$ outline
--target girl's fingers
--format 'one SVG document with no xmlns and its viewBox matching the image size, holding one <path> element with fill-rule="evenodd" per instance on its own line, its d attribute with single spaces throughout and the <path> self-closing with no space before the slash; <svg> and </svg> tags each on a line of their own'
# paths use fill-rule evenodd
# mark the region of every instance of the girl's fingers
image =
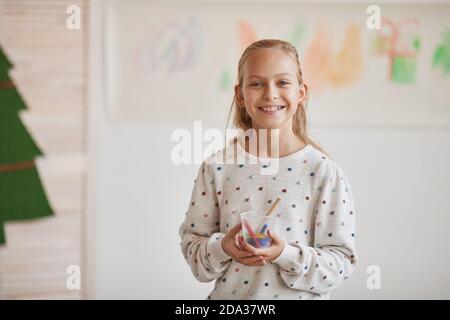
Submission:
<svg viewBox="0 0 450 320">
<path fill-rule="evenodd" d="M 244 257 L 240 259 L 239 259 L 241 263 L 248 265 L 253 265 L 263 263 L 264 259 L 262 256 L 253 256 L 249 257 Z"/>
<path fill-rule="evenodd" d="M 255 256 L 251 253 L 243 250 L 238 250 L 235 252 L 235 256 L 239 258 L 245 258 Z"/>
<path fill-rule="evenodd" d="M 244 241 L 243 236 L 239 236 L 239 242 L 242 248 L 247 251 L 250 252 L 254 255 L 256 255 L 255 250 L 255 248 L 247 243 L 248 242 Z"/>
<path fill-rule="evenodd" d="M 244 250 L 249 252 L 253 254 L 254 255 L 266 255 L 266 253 L 264 249 L 258 249 L 252 246 L 245 241 L 244 240 L 242 236 L 240 236 L 240 244 L 243 249 Z"/>
<path fill-rule="evenodd" d="M 258 267 L 258 266 L 260 267 L 266 265 L 266 263 L 264 259 L 261 260 L 251 264 L 249 264 L 249 266 L 253 266 Z"/>
<path fill-rule="evenodd" d="M 243 224 L 239 223 L 238 224 L 233 227 L 233 228 L 229 230 L 229 234 L 230 233 L 235 235 L 238 234 L 242 227 L 242 225 Z"/>
<path fill-rule="evenodd" d="M 238 233 L 235 237 L 235 241 L 236 247 L 240 250 L 242 250 L 242 246 L 240 244 L 239 237 L 240 237 Z"/>
<path fill-rule="evenodd" d="M 241 245 L 235 245 L 232 250 L 232 253 L 235 258 L 247 257 L 254 256 L 253 254 L 247 251 L 243 250 L 242 251 Z"/>
<path fill-rule="evenodd" d="M 269 228 L 268 232 L 268 236 L 276 243 L 279 243 L 280 241 L 280 237 L 275 233 L 273 233 Z"/>
</svg>

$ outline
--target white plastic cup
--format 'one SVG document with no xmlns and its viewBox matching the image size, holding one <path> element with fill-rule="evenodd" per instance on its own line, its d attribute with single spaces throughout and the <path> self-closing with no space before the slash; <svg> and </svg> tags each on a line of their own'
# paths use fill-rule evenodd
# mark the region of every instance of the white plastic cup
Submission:
<svg viewBox="0 0 450 320">
<path fill-rule="evenodd" d="M 276 221 L 275 216 L 271 215 L 267 216 L 265 215 L 259 214 L 253 211 L 240 213 L 242 225 L 242 233 L 244 240 L 249 244 L 256 248 L 265 248 L 270 246 L 272 241 L 267 232 L 269 229 L 274 230 Z"/>
</svg>

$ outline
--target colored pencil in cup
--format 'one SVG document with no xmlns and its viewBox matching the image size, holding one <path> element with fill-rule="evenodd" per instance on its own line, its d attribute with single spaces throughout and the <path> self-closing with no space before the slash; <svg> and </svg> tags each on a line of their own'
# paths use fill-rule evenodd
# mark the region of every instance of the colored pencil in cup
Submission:
<svg viewBox="0 0 450 320">
<path fill-rule="evenodd" d="M 281 200 L 279 197 L 278 197 L 274 203 L 268 211 L 266 215 L 267 216 L 269 216 L 274 210 L 277 206 Z"/>
<path fill-rule="evenodd" d="M 259 240 L 249 224 L 248 223 L 247 221 L 243 220 L 242 222 L 244 226 L 247 230 L 247 231 L 252 239 L 254 239 L 256 245 L 259 249 L 261 246 L 261 244 Z"/>
<path fill-rule="evenodd" d="M 268 226 L 268 224 L 264 224 L 260 231 L 261 234 L 263 234 L 266 230 Z"/>
</svg>

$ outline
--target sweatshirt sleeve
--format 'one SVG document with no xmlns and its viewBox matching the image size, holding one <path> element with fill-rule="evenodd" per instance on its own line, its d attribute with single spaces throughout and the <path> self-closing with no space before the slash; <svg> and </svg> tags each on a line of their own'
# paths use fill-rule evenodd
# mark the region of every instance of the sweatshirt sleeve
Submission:
<svg viewBox="0 0 450 320">
<path fill-rule="evenodd" d="M 214 178 L 212 172 L 216 166 L 203 162 L 198 172 L 193 189 L 189 206 L 185 219 L 179 229 L 179 234 L 181 238 L 181 250 L 195 277 L 201 282 L 209 282 L 221 276 L 226 270 L 231 262 L 231 257 L 226 254 L 221 245 L 222 238 L 225 234 L 220 232 L 220 214 L 217 196 L 214 185 Z"/>
<path fill-rule="evenodd" d="M 317 173 L 318 179 L 313 191 L 319 193 L 314 206 L 315 220 L 313 228 L 314 243 L 313 247 L 307 246 L 296 241 L 286 242 L 285 247 L 279 257 L 273 261 L 280 266 L 280 276 L 287 286 L 294 289 L 309 291 L 318 294 L 323 294 L 338 287 L 355 270 L 357 263 L 357 258 L 355 248 L 355 212 L 352 193 L 347 179 L 341 168 L 336 164 L 330 161 L 325 161 L 320 166 Z"/>
</svg>

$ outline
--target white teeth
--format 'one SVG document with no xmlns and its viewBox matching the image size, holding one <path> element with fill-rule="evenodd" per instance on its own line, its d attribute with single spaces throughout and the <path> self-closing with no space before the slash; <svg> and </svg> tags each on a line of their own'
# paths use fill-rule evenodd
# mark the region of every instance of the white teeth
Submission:
<svg viewBox="0 0 450 320">
<path fill-rule="evenodd" d="M 264 107 L 260 108 L 261 110 L 266 111 L 272 112 L 278 110 L 282 109 L 281 105 L 280 107 Z"/>
</svg>

